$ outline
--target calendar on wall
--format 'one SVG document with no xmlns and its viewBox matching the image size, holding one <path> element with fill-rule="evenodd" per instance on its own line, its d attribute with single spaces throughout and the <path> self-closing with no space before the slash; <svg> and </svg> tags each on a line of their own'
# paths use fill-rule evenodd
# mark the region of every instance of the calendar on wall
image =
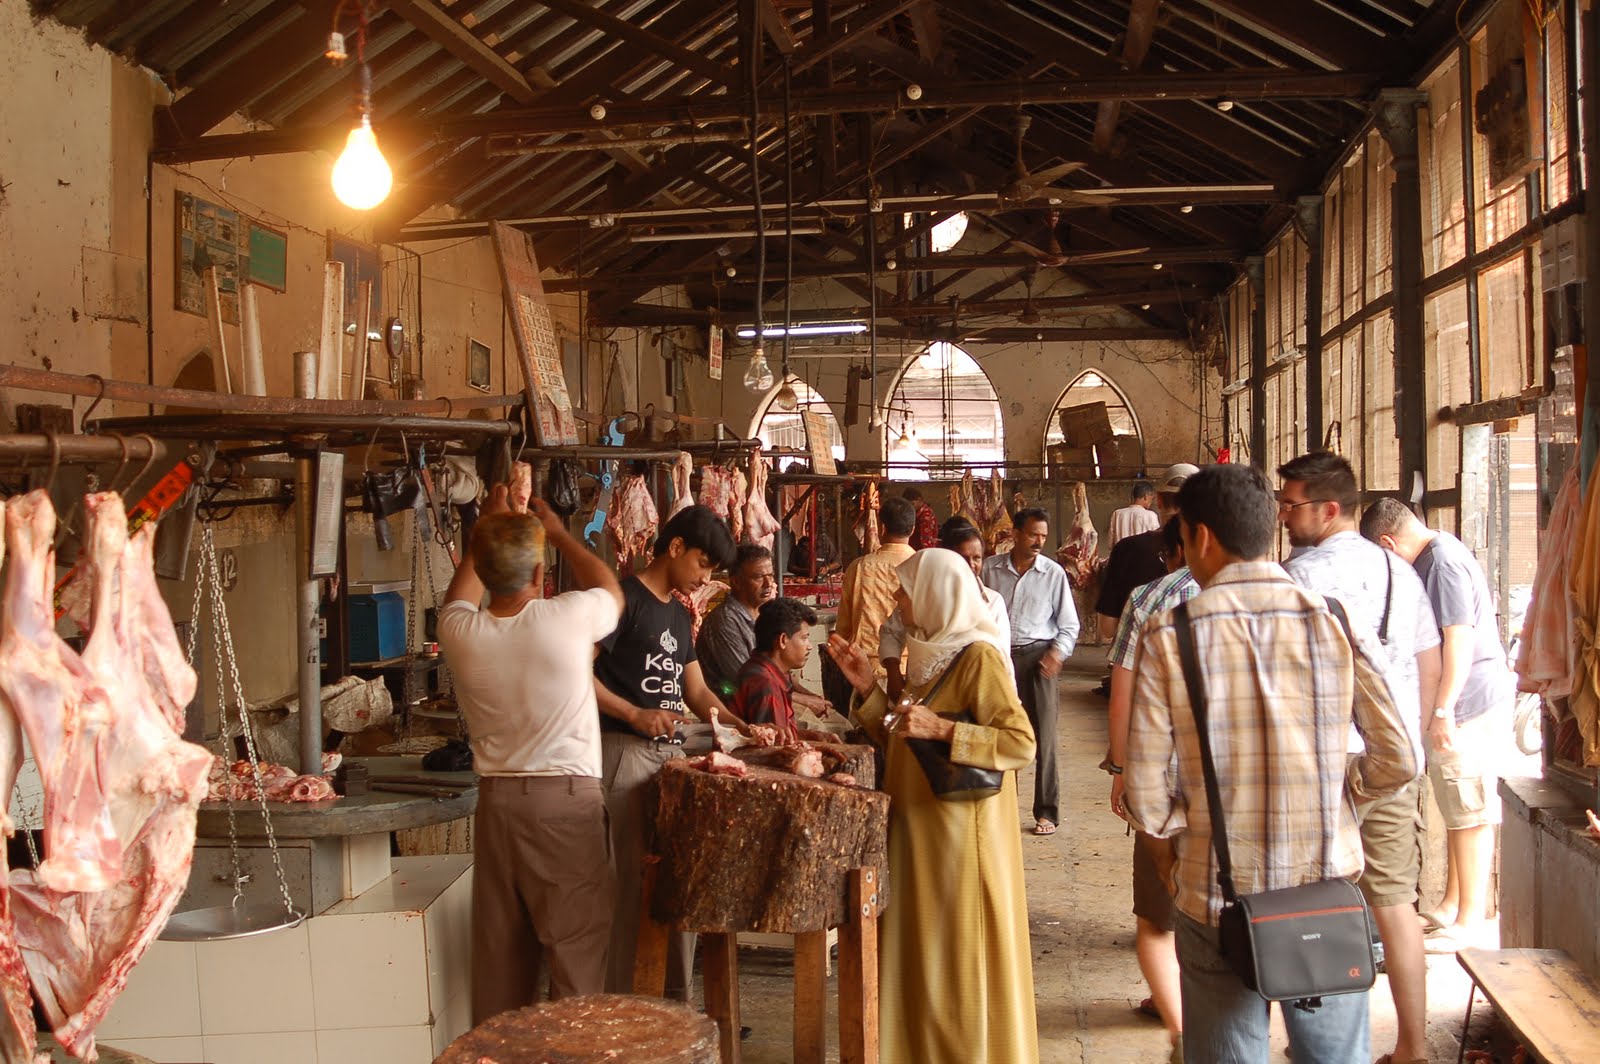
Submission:
<svg viewBox="0 0 1600 1064">
<path fill-rule="evenodd" d="M 491 232 L 501 270 L 504 296 L 511 312 L 512 331 L 524 380 L 524 389 L 538 445 L 570 446 L 579 443 L 577 425 L 562 363 L 562 353 L 556 335 L 529 237 L 511 226 L 496 222 L 491 224 Z"/>
</svg>

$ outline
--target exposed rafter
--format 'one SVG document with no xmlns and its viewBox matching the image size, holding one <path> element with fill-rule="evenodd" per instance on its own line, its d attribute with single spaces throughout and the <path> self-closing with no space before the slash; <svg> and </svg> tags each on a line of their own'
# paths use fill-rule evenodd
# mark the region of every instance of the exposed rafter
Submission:
<svg viewBox="0 0 1600 1064">
<path fill-rule="evenodd" d="M 526 105 L 534 102 L 538 93 L 519 70 L 488 45 L 431 0 L 388 0 L 388 5 L 425 35 L 518 103 Z"/>
<path fill-rule="evenodd" d="M 585 0 L 541 0 L 543 5 L 586 25 L 592 26 L 620 39 L 630 41 L 655 51 L 660 57 L 694 72 L 721 86 L 734 86 L 739 79 L 732 69 L 668 38 L 597 8 Z"/>
</svg>

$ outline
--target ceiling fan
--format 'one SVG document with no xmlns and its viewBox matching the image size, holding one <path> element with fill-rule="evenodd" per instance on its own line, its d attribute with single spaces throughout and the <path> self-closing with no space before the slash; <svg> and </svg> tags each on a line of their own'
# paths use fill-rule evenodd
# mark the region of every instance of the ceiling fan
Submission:
<svg viewBox="0 0 1600 1064">
<path fill-rule="evenodd" d="M 1023 142 L 1033 120 L 1026 112 L 1018 111 L 1015 120 L 1015 152 L 1014 175 L 1011 181 L 996 192 L 999 210 L 1080 206 L 1106 206 L 1115 202 L 1110 197 L 1096 194 L 1085 195 L 1082 190 L 1054 187 L 1053 182 L 1084 168 L 1085 163 L 1076 161 L 1062 163 L 1035 173 L 1030 172 L 1023 155 Z"/>
<path fill-rule="evenodd" d="M 1010 243 L 1032 255 L 1041 267 L 1055 267 L 1111 262 L 1121 259 L 1143 255 L 1149 251 L 1149 247 L 1134 247 L 1092 252 L 1068 251 L 1063 248 L 1059 234 L 1061 215 L 1059 209 L 1052 208 L 1048 210 L 1022 212 L 1026 218 L 1039 220 L 1019 234 L 1007 234 Z"/>
</svg>

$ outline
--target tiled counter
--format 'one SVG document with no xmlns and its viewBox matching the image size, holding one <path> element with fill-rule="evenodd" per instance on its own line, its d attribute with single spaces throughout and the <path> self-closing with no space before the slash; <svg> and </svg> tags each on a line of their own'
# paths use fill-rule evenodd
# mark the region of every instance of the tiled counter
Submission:
<svg viewBox="0 0 1600 1064">
<path fill-rule="evenodd" d="M 453 855 L 393 859 L 393 874 L 352 900 L 343 901 L 294 929 L 234 940 L 196 943 L 155 942 L 100 1029 L 100 1041 L 167 1064 L 428 1064 L 451 1040 L 469 1027 L 471 856 Z"/>
</svg>

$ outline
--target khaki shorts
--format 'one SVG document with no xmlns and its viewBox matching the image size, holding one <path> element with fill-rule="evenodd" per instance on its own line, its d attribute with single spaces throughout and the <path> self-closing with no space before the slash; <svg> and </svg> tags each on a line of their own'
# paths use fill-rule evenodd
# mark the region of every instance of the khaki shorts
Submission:
<svg viewBox="0 0 1600 1064">
<path fill-rule="evenodd" d="M 1428 748 L 1428 773 L 1446 830 L 1460 830 L 1501 823 L 1501 810 L 1497 787 L 1499 762 L 1507 748 L 1511 735 L 1506 711 L 1498 707 L 1455 728 L 1454 750 L 1447 755 Z"/>
<path fill-rule="evenodd" d="M 1359 886 L 1369 905 L 1375 908 L 1402 905 L 1413 905 L 1418 901 L 1421 864 L 1421 841 L 1424 824 L 1421 783 L 1414 780 L 1399 792 L 1386 798 L 1357 803 L 1356 810 L 1365 860 Z"/>
<path fill-rule="evenodd" d="M 1134 838 L 1132 869 L 1134 914 L 1164 931 L 1173 931 L 1174 903 L 1167 881 L 1163 878 L 1150 851 L 1150 847 L 1168 845 L 1165 840 L 1155 839 L 1137 831 Z"/>
</svg>

